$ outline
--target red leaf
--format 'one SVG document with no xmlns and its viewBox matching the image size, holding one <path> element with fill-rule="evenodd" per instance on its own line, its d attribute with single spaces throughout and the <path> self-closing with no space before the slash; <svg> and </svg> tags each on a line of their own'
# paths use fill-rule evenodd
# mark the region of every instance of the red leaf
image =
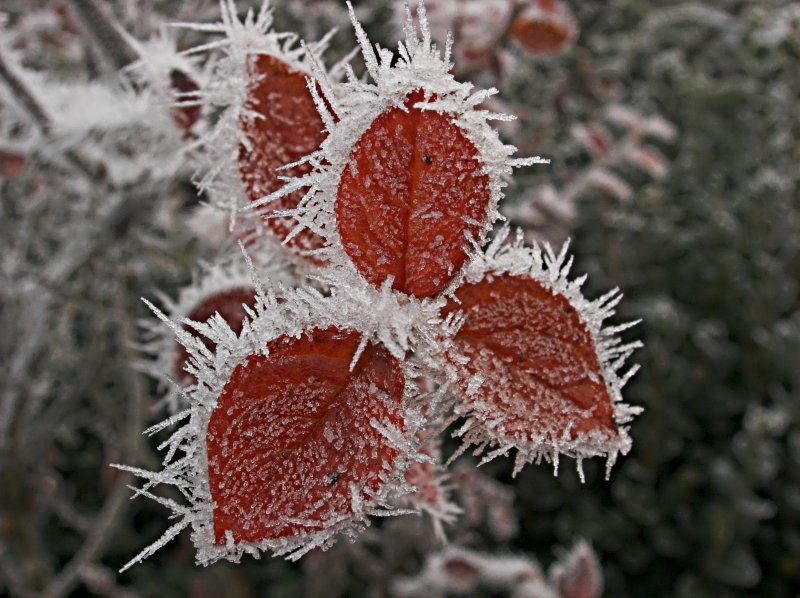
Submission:
<svg viewBox="0 0 800 598">
<path fill-rule="evenodd" d="M 226 543 L 225 531 L 230 530 L 235 541 L 251 542 L 322 530 L 327 524 L 353 515 L 351 484 L 358 486 L 362 499 L 380 487 L 398 453 L 370 423 L 373 419 L 405 429 L 401 405 L 405 379 L 400 363 L 381 347 L 368 345 L 351 372 L 349 367 L 361 338 L 354 332 L 329 328 L 325 331 L 316 329 L 297 339 L 286 335 L 268 343 L 269 356 L 255 355 L 235 368 L 210 418 L 207 441 L 211 495 L 215 502 L 214 527 L 217 544 Z"/>
<path fill-rule="evenodd" d="M 487 211 L 490 199 L 489 179 L 477 157 L 477 149 L 448 115 L 411 107 L 423 99 L 423 91 L 414 91 L 405 101 L 407 112 L 393 106 L 376 118 L 354 147 L 349 166 L 342 172 L 335 209 L 338 227 L 344 248 L 361 274 L 372 284 L 379 285 L 391 274 L 394 289 L 421 298 L 435 296 L 444 289 L 467 259 L 465 231 L 480 240 L 488 218 Z"/>
<path fill-rule="evenodd" d="M 0 176 L 7 178 L 11 178 L 17 176 L 23 172 L 27 165 L 27 160 L 24 155 L 14 151 L 0 148 Z"/>
<path fill-rule="evenodd" d="M 170 72 L 170 81 L 171 87 L 176 96 L 175 99 L 178 102 L 186 102 L 194 100 L 198 98 L 197 94 L 199 88 L 195 81 L 188 75 L 182 71 L 174 69 Z M 172 108 L 171 114 L 174 121 L 179 128 L 183 131 L 185 136 L 189 136 L 191 130 L 199 119 L 201 114 L 202 107 L 199 105 L 192 105 L 188 106 L 179 106 Z"/>
<path fill-rule="evenodd" d="M 536 57 L 541 57 L 554 55 L 562 51 L 571 43 L 578 33 L 576 21 L 565 4 L 557 0 L 539 0 L 521 12 L 513 21 L 509 30 L 510 36 L 522 50 Z"/>
<path fill-rule="evenodd" d="M 250 81 L 245 109 L 259 114 L 262 118 L 241 117 L 241 126 L 251 145 L 250 151 L 241 144 L 238 158 L 241 175 L 251 201 L 256 201 L 282 187 L 285 183 L 277 177 L 300 177 L 311 171 L 311 165 L 304 164 L 283 170 L 276 169 L 294 162 L 317 150 L 327 134 L 306 83 L 307 75 L 297 71 L 284 62 L 270 55 L 260 54 L 251 57 L 248 66 Z M 316 249 L 325 245 L 325 239 L 305 228 L 288 242 L 288 246 L 298 251 Z M 283 241 L 295 227 L 298 222 L 289 216 L 266 219 L 266 225 Z M 307 191 L 304 187 L 269 204 L 265 213 L 295 208 Z"/>
<path fill-rule="evenodd" d="M 499 428 L 505 437 L 518 438 L 524 442 L 560 440 L 569 424 L 571 439 L 596 429 L 607 437 L 616 436 L 613 405 L 604 381 L 602 370 L 590 332 L 578 313 L 562 295 L 553 293 L 531 277 L 505 275 L 488 277 L 476 284 L 465 284 L 456 292 L 460 305 L 451 300 L 444 310 L 444 315 L 462 309 L 467 319 L 454 339 L 457 350 L 470 360 L 466 365 L 455 364 L 459 372 L 459 382 L 468 406 L 479 406 L 486 420 L 504 418 Z M 476 372 L 484 376 L 484 383 L 471 396 L 466 392 L 469 381 Z"/>
<path fill-rule="evenodd" d="M 241 333 L 244 319 L 247 315 L 242 305 L 246 303 L 250 308 L 254 308 L 256 302 L 255 291 L 252 287 L 241 287 L 231 289 L 208 296 L 188 313 L 186 317 L 197 322 L 205 322 L 216 313 L 220 315 L 237 335 Z M 175 371 L 181 383 L 185 385 L 190 385 L 196 383 L 196 377 L 183 369 L 189 357 L 186 347 L 178 343 L 175 361 Z M 200 336 L 201 340 L 211 352 L 215 352 L 216 346 L 210 339 Z M 196 331 L 187 325 L 183 325 L 183 329 L 195 335 Z"/>
</svg>

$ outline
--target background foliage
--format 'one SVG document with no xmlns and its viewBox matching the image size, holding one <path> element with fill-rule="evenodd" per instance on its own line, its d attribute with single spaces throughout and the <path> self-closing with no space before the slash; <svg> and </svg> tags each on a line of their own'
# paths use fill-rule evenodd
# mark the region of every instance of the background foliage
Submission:
<svg viewBox="0 0 800 598">
<path fill-rule="evenodd" d="M 678 127 L 675 142 L 654 142 L 669 161 L 670 174 L 661 181 L 623 165 L 616 170 L 634 189 L 629 200 L 590 190 L 577 199 L 574 219 L 569 220 L 578 272 L 589 272 L 589 297 L 619 285 L 626 294 L 619 319 L 642 318 L 630 335 L 646 342 L 635 358 L 644 366 L 625 390 L 628 400 L 647 409 L 632 425 L 634 448 L 604 482 L 601 463 L 587 462 L 585 485 L 569 465 L 554 478 L 550 466 L 528 467 L 512 481 L 509 463 L 501 459 L 484 466 L 484 472 L 513 487 L 520 532 L 509 540 L 479 526 L 461 540 L 479 550 L 528 552 L 547 564 L 554 559 L 550 546 L 589 538 L 604 564 L 607 596 L 651 597 L 794 596 L 800 589 L 800 203 L 800 5 L 777 0 L 699 2 L 615 0 L 569 3 L 581 29 L 574 47 L 557 57 L 538 61 L 521 57 L 512 69 L 490 82 L 500 88 L 500 100 L 534 115 L 506 134 L 525 151 L 553 158 L 553 165 L 524 173 L 508 195 L 524 201 L 526 190 L 549 181 L 561 189 L 590 159 L 570 136 L 574 123 L 600 122 L 609 104 L 622 103 L 646 115 L 658 113 Z M 77 176 L 69 147 L 30 153 L 25 172 L 2 178 L 0 211 L 2 412 L 4 432 L 0 462 L 0 596 L 220 596 L 381 595 L 391 575 L 415 573 L 428 546 L 418 523 L 383 522 L 390 544 L 376 532 L 355 546 L 337 545 L 322 562 L 310 557 L 296 565 L 279 560 L 195 568 L 189 538 L 181 537 L 151 559 L 118 577 L 113 572 L 169 525 L 161 508 L 140 498 L 128 503 L 127 476 L 110 471 L 108 463 L 122 461 L 156 469 L 158 440 L 139 437 L 157 395 L 156 385 L 133 371 L 136 318 L 147 316 L 138 298 L 159 289 L 172 295 L 191 278 L 191 264 L 211 251 L 182 224 L 198 200 L 181 166 L 167 173 L 130 167 L 123 176 L 104 171 L 104 160 L 122 160 L 139 150 L 123 142 L 140 138 L 168 156 L 177 141 L 123 129 L 101 138 L 80 139 L 98 150 Z M 68 42 L 39 39 L 26 66 L 64 79 L 109 77 L 100 52 L 67 30 Z M 332 0 L 275 1 L 277 30 L 295 28 L 312 39 L 337 24 L 331 61 L 354 44 L 341 4 Z M 217 19 L 213 2 L 115 2 L 116 18 L 135 35 L 147 35 L 159 21 Z M 389 2 L 356 3 L 371 37 L 392 48 L 397 35 Z M 21 31 L 32 6 L 28 0 L 2 0 L 8 32 Z M 2 96 L 3 140 L 26 138 L 13 130 L 12 105 Z M 597 78 L 613 83 L 611 93 L 596 91 Z"/>
</svg>

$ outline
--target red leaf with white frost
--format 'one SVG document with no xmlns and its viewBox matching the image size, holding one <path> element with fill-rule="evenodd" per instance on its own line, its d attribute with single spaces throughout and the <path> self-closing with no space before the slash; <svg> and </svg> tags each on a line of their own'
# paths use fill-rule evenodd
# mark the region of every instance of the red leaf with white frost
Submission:
<svg viewBox="0 0 800 598">
<path fill-rule="evenodd" d="M 510 36 L 521 49 L 535 57 L 543 57 L 555 55 L 567 48 L 578 34 L 577 22 L 565 3 L 560 0 L 534 0 L 512 21 L 509 31 Z"/>
<path fill-rule="evenodd" d="M 191 320 L 204 323 L 217 312 L 236 334 L 240 334 L 243 328 L 243 322 L 247 314 L 242 304 L 254 309 L 256 301 L 255 289 L 251 287 L 237 287 L 210 295 L 205 298 L 185 316 Z M 175 373 L 182 384 L 187 385 L 197 383 L 194 375 L 183 370 L 189 357 L 188 350 L 181 344 L 176 342 Z M 216 348 L 215 342 L 201 335 L 200 338 L 209 351 L 214 352 Z M 185 324 L 181 327 L 186 331 L 195 334 L 196 330 Z"/>
<path fill-rule="evenodd" d="M 454 338 L 455 350 L 468 359 L 465 364 L 454 362 L 458 372 L 458 381 L 467 409 L 478 409 L 485 420 L 502 419 L 497 428 L 507 439 L 515 439 L 520 444 L 559 441 L 569 427 L 569 440 L 596 429 L 608 438 L 617 436 L 612 401 L 605 384 L 601 367 L 591 333 L 577 311 L 564 296 L 552 292 L 535 279 L 527 276 L 489 276 L 476 284 L 465 284 L 456 291 L 460 304 L 450 300 L 443 311 L 444 315 L 463 309 L 466 320 Z M 484 379 L 478 388 L 469 385 L 477 373 Z"/>
<path fill-rule="evenodd" d="M 421 298 L 436 296 L 447 286 L 468 258 L 466 233 L 481 241 L 487 224 L 490 199 L 489 180 L 478 157 L 478 151 L 450 115 L 412 107 L 424 99 L 422 91 L 418 90 L 408 95 L 404 110 L 393 106 L 376 118 L 354 147 L 349 164 L 341 175 L 335 209 L 338 228 L 344 248 L 360 273 L 371 283 L 378 286 L 389 276 L 394 277 L 392 289 Z"/>
<path fill-rule="evenodd" d="M 352 487 L 357 489 L 356 499 L 365 500 L 382 486 L 384 480 L 391 472 L 398 452 L 370 422 L 374 420 L 404 430 L 402 402 L 405 379 L 400 362 L 379 346 L 368 344 L 351 372 L 350 365 L 359 344 L 359 333 L 332 328 L 308 331 L 299 338 L 284 336 L 268 343 L 269 356 L 253 355 L 236 367 L 219 398 L 208 425 L 207 444 L 211 495 L 216 505 L 213 516 L 216 543 L 225 544 L 228 530 L 236 541 L 255 542 L 322 530 L 330 525 L 354 516 Z"/>
<path fill-rule="evenodd" d="M 282 170 L 277 169 L 294 162 L 319 149 L 327 134 L 323 123 L 307 85 L 307 75 L 294 69 L 283 61 L 269 54 L 251 55 L 248 65 L 249 84 L 245 110 L 257 113 L 258 118 L 244 113 L 240 123 L 251 147 L 241 144 L 238 158 L 240 172 L 250 200 L 257 201 L 282 187 L 285 183 L 278 177 L 301 177 L 311 171 L 311 166 L 306 163 Z M 325 244 L 324 238 L 305 228 L 286 244 L 296 251 L 316 250 Z M 264 215 L 274 211 L 295 209 L 307 190 L 303 188 L 267 204 Z M 291 217 L 268 218 L 265 223 L 281 240 L 285 239 L 298 223 Z"/>
</svg>

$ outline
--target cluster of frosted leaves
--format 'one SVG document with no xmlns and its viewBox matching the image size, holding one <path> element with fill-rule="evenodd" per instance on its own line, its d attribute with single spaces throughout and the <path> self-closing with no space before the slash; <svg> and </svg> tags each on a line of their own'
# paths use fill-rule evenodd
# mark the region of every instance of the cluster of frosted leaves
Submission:
<svg viewBox="0 0 800 598">
<path fill-rule="evenodd" d="M 312 286 L 263 288 L 261 273 L 246 254 L 252 284 L 218 299 L 230 302 L 188 305 L 177 322 L 155 310 L 185 349 L 172 355 L 169 368 L 179 361 L 193 378 L 181 392 L 189 406 L 150 430 L 155 433 L 187 419 L 161 448 L 168 448 L 161 473 L 133 470 L 148 481 L 139 491 L 169 506 L 182 520 L 131 562 L 138 562 L 189 525 L 201 564 L 267 549 L 295 559 L 314 547 L 328 547 L 338 532 L 353 535 L 368 524 L 367 516 L 400 513 L 409 504 L 445 522 L 456 514 L 444 492 L 434 434 L 462 416 L 465 445 L 492 449 L 487 458 L 518 449 L 517 467 L 540 457 L 608 455 L 610 463 L 630 446 L 624 425 L 637 410 L 622 405 L 620 391 L 631 371 L 621 377 L 617 373 L 636 344 L 623 345 L 616 336 L 621 329 L 602 328 L 618 297 L 616 291 L 593 302 L 582 297 L 578 282 L 568 282 L 564 255 L 504 243 L 507 230 L 497 236 L 484 254 L 480 249 L 496 218 L 503 187 L 514 166 L 538 163 L 540 159 L 511 159 L 515 148 L 503 145 L 486 119 L 503 117 L 474 108 L 492 92 L 476 92 L 450 75 L 449 46 L 442 57 L 430 40 L 423 3 L 418 10 L 422 40 L 417 37 L 410 16 L 396 62 L 387 50 L 375 52 L 350 9 L 371 82 L 358 80 L 347 66 L 348 81 L 334 88 L 308 50 L 314 76 L 307 85 L 327 134 L 319 148 L 291 165 L 305 168 L 274 193 L 249 204 L 251 211 L 303 191 L 297 206 L 277 213 L 297 220 L 285 243 L 307 230 L 324 240 L 316 255 L 324 260 Z M 284 38 L 267 32 L 267 11 L 242 23 L 229 13 L 222 19 L 227 38 L 219 44 L 243 69 L 229 71 L 241 100 L 220 119 L 238 130 L 251 89 L 246 58 L 257 43 Z M 177 486 L 190 506 L 155 497 L 150 489 L 161 482 Z M 241 135 L 230 148 L 238 182 L 241 172 Z M 196 312 L 200 318 L 213 309 L 217 313 L 204 322 L 185 318 Z M 281 67 L 270 71 L 281 87 L 286 73 Z M 258 246 L 247 248 L 258 258 Z"/>
<path fill-rule="evenodd" d="M 221 2 L 222 18 L 221 23 L 205 25 L 181 24 L 186 27 L 224 35 L 222 39 L 194 49 L 193 53 L 222 52 L 222 56 L 210 70 L 208 82 L 197 95 L 209 111 L 221 112 L 215 126 L 197 141 L 198 187 L 206 192 L 213 205 L 229 214 L 232 230 L 237 220 L 246 220 L 237 227 L 252 233 L 270 235 L 282 242 L 302 262 L 323 263 L 314 253 L 325 243 L 323 239 L 309 230 L 289 237 L 296 224 L 290 216 L 270 217 L 271 213 L 295 208 L 305 192 L 300 189 L 256 210 L 241 209 L 283 187 L 283 178 L 301 176 L 310 170 L 306 163 L 294 164 L 318 149 L 325 136 L 325 128 L 308 85 L 317 79 L 336 80 L 343 72 L 341 64 L 335 66 L 326 74 L 320 62 L 329 38 L 297 47 L 297 35 L 290 33 L 278 33 L 271 30 L 272 14 L 266 1 L 257 15 L 250 11 L 243 21 L 239 19 L 233 0 Z"/>
</svg>

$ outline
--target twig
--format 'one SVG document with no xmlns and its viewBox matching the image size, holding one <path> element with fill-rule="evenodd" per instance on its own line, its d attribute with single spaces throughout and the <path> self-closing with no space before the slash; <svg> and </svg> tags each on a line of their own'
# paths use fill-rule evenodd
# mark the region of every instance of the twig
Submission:
<svg viewBox="0 0 800 598">
<path fill-rule="evenodd" d="M 45 136 L 49 134 L 51 126 L 51 121 L 50 119 L 33 95 L 19 77 L 10 70 L 1 53 L 0 54 L 0 75 L 16 98 L 23 107 L 29 114 Z"/>
<path fill-rule="evenodd" d="M 115 24 L 101 7 L 93 0 L 71 0 L 80 18 L 111 64 L 117 71 L 137 60 L 138 56 L 118 30 Z"/>
</svg>

